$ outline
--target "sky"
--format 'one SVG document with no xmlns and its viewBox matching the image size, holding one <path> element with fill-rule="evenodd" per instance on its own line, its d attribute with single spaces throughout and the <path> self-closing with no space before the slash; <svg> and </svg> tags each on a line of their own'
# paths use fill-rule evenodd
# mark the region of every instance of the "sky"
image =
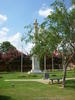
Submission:
<svg viewBox="0 0 75 100">
<path fill-rule="evenodd" d="M 24 27 L 26 25 L 33 24 L 34 20 L 37 19 L 39 24 L 42 22 L 43 22 L 44 18 L 48 17 L 46 16 L 53 10 L 50 8 L 50 4 L 51 4 L 55 1 L 53 0 L 0 0 L 0 43 L 4 41 L 8 41 L 12 43 L 11 44 L 15 46 L 18 50 L 22 50 L 21 37 L 23 33 L 24 35 L 24 30 L 25 32 Z M 27 44 L 27 45 L 23 43 L 23 50 L 25 53 L 30 51 L 30 50 L 32 46 L 32 44 L 31 43 Z"/>
</svg>

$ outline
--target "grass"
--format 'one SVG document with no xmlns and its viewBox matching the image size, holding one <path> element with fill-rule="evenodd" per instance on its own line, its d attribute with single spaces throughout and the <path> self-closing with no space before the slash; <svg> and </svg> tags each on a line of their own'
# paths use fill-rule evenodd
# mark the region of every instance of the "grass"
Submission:
<svg viewBox="0 0 75 100">
<path fill-rule="evenodd" d="M 61 88 L 63 86 L 60 84 L 52 84 L 54 85 L 48 84 L 48 85 L 37 82 L 6 82 L 3 80 L 8 79 L 22 79 L 20 78 L 24 79 L 31 78 L 29 79 L 34 78 L 35 80 L 35 78 L 39 79 L 37 78 L 43 78 L 43 75 L 41 74 L 34 74 L 28 75 L 27 73 L 23 73 L 23 74 L 19 72 L 15 72 L 13 73 L 0 73 L 0 100 L 75 100 L 75 80 L 72 80 L 66 81 L 66 87 L 65 89 Z M 50 76 L 51 77 L 56 77 L 61 75 L 62 77 L 63 73 L 55 71 L 53 74 L 51 71 Z M 75 77 L 75 73 L 72 71 L 68 71 L 67 76 L 68 77 Z"/>
<path fill-rule="evenodd" d="M 0 78 L 11 79 L 40 79 L 44 77 L 44 74 L 30 74 L 23 72 L 25 73 L 15 72 L 0 72 Z M 63 77 L 63 71 L 61 71 L 57 70 L 53 72 L 49 72 L 49 76 L 50 78 L 55 77 L 55 78 L 59 77 Z M 67 71 L 67 76 L 68 78 L 75 77 L 75 73 L 72 69 L 71 71 Z"/>
</svg>

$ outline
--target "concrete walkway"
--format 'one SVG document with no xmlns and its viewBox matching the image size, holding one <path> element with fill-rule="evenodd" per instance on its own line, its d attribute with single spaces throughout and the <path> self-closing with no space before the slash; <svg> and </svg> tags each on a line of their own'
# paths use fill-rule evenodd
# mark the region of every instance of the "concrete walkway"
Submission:
<svg viewBox="0 0 75 100">
<path fill-rule="evenodd" d="M 49 82 L 49 80 L 47 78 L 46 80 L 42 79 L 7 79 L 9 80 L 5 80 L 3 81 L 15 82 L 29 82 L 27 81 L 35 82 L 39 82 L 44 84 L 48 84 Z"/>
<path fill-rule="evenodd" d="M 39 82 L 45 84 L 49 84 L 50 80 L 48 79 L 8 79 L 3 81 L 15 82 L 26 82 L 30 81 L 35 82 Z M 75 78 L 66 78 L 66 80 L 75 80 Z M 63 79 L 59 80 L 62 81 L 62 80 Z M 55 81 L 56 83 L 56 80 Z"/>
<path fill-rule="evenodd" d="M 66 80 L 75 80 L 75 78 L 66 78 Z"/>
</svg>

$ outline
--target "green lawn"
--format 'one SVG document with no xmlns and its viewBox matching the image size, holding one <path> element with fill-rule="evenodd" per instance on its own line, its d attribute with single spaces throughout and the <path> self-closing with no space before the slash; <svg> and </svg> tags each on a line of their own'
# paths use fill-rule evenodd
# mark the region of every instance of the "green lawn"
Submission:
<svg viewBox="0 0 75 100">
<path fill-rule="evenodd" d="M 30 74 L 23 72 L 25 73 L 15 72 L 0 72 L 0 77 L 2 77 L 4 79 L 39 79 L 44 78 L 44 74 Z M 63 77 L 63 71 L 59 71 L 57 70 L 53 72 L 49 72 L 49 76 L 50 78 L 55 77 Z M 71 70 L 73 71 L 67 71 L 67 77 L 72 78 L 70 77 L 75 77 L 75 71 Z"/>
<path fill-rule="evenodd" d="M 54 85 L 48 84 L 49 85 L 45 84 L 44 84 L 36 82 L 6 82 L 3 80 L 8 79 L 18 79 L 25 78 L 23 79 L 32 78 L 43 78 L 43 75 L 42 74 L 38 75 L 33 74 L 31 75 L 26 74 L 28 73 L 24 73 L 22 74 L 18 72 L 13 72 L 15 73 L 0 73 L 0 100 L 75 100 L 75 80 L 67 81 L 66 82 L 66 87 L 65 89 L 61 88 L 63 86 L 60 84 L 52 84 Z M 59 76 L 60 78 L 60 75 L 63 75 L 63 72 L 55 71 L 53 74 L 51 71 L 50 76 L 51 77 L 57 77 Z M 72 71 L 68 71 L 67 76 L 68 77 L 75 77 L 75 73 Z"/>
</svg>

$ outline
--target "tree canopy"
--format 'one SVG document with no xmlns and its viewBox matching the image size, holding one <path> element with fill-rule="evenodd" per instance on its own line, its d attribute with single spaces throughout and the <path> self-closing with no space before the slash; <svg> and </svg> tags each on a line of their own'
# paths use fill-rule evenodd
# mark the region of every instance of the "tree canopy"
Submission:
<svg viewBox="0 0 75 100">
<path fill-rule="evenodd" d="M 57 0 L 51 5 L 51 6 L 53 10 L 54 11 L 50 14 L 48 16 L 43 23 L 39 26 L 40 30 L 39 31 L 37 36 L 36 34 L 36 41 L 34 41 L 35 36 L 34 34 L 30 34 L 29 32 L 29 40 L 33 40 L 31 41 L 35 44 L 33 48 L 32 49 L 32 53 L 37 54 L 40 56 L 43 56 L 47 54 L 50 55 L 48 54 L 52 54 L 53 51 L 57 49 L 58 50 L 62 53 L 60 54 L 63 54 L 64 62 L 64 73 L 63 82 L 63 86 L 65 86 L 65 85 L 66 69 L 70 61 L 73 57 L 75 54 L 75 8 L 74 8 L 70 10 L 71 9 L 66 9 L 66 5 L 65 7 L 64 3 L 60 2 Z"/>
<path fill-rule="evenodd" d="M 9 41 L 5 41 L 1 43 L 0 44 L 0 51 L 4 53 L 5 53 L 11 48 L 15 48 Z"/>
</svg>

